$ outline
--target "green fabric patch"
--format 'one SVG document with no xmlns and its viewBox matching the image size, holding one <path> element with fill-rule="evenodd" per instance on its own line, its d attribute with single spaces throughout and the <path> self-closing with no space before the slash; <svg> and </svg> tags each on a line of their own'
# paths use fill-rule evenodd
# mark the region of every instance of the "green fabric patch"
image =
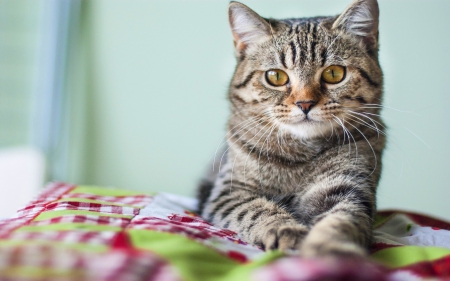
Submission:
<svg viewBox="0 0 450 281">
<path fill-rule="evenodd" d="M 103 225 L 98 225 L 79 223 L 59 223 L 55 224 L 45 225 L 34 226 L 26 225 L 28 226 L 23 226 L 14 231 L 28 231 L 32 232 L 51 231 L 60 231 L 79 230 L 99 232 L 104 231 L 111 231 L 118 232 L 122 230 L 122 228 L 113 226 Z"/>
<path fill-rule="evenodd" d="M 398 247 L 394 247 L 381 250 L 371 255 L 371 258 L 386 265 L 387 266 L 393 268 L 401 267 L 409 265 L 420 262 L 436 260 L 445 256 L 450 255 L 450 249 L 445 248 L 433 247 L 407 246 L 402 246 Z"/>
<path fill-rule="evenodd" d="M 406 228 L 407 231 L 409 232 L 411 229 L 413 225 L 414 224 L 408 224 Z"/>
<path fill-rule="evenodd" d="M 11 280 L 20 280 L 24 279 L 29 280 L 51 280 L 55 279 L 72 280 L 82 280 L 87 277 L 85 272 L 78 270 L 74 269 L 70 270 L 64 270 L 53 268 L 22 266 L 18 266 L 14 267 L 9 267 L 5 269 L 0 270 L 0 278 L 11 278 Z"/>
<path fill-rule="evenodd" d="M 150 195 L 150 196 L 155 194 L 157 193 L 147 193 L 136 191 L 121 189 L 109 188 L 94 186 L 86 186 L 82 185 L 76 187 L 67 194 L 75 193 L 79 193 L 96 195 L 103 196 L 125 196 L 146 195 Z"/>
<path fill-rule="evenodd" d="M 250 263 L 238 265 L 233 269 L 225 275 L 213 280 L 216 281 L 226 281 L 247 280 L 252 280 L 251 276 L 257 268 L 261 267 L 272 262 L 277 259 L 286 256 L 280 251 L 272 251 L 264 254 L 261 258 Z"/>
<path fill-rule="evenodd" d="M 85 215 L 102 216 L 106 217 L 123 218 L 128 218 L 130 219 L 134 217 L 130 215 L 114 214 L 101 213 L 97 212 L 81 210 L 60 210 L 56 211 L 47 211 L 43 212 L 37 217 L 32 221 L 38 221 L 50 219 L 67 215 Z"/>
<path fill-rule="evenodd" d="M 82 198 L 64 198 L 51 202 L 79 202 L 94 203 L 106 205 L 118 206 L 123 207 L 138 208 L 142 208 L 142 206 L 131 205 L 118 203 L 107 201 L 103 201 L 90 199 Z"/>
<path fill-rule="evenodd" d="M 260 261 L 246 264 L 241 264 L 197 242 L 180 235 L 154 231 L 130 229 L 129 232 L 133 245 L 138 248 L 151 251 L 161 256 L 167 260 L 179 270 L 182 277 L 189 281 L 225 281 L 248 280 L 252 271 L 256 268 L 273 260 L 281 255 L 279 252 L 268 252 Z"/>
<path fill-rule="evenodd" d="M 93 252 L 98 253 L 105 252 L 110 248 L 105 245 L 101 245 L 97 244 L 97 245 L 78 243 L 73 243 L 56 241 L 40 240 L 31 240 L 27 241 L 21 240 L 0 240 L 0 249 L 6 248 L 10 247 L 25 246 L 47 245 L 53 247 L 64 247 L 80 251 L 87 252 Z"/>
<path fill-rule="evenodd" d="M 375 229 L 379 227 L 385 223 L 385 222 L 391 218 L 391 216 L 383 216 L 379 214 L 376 214 L 375 219 L 373 225 L 373 226 Z"/>
</svg>

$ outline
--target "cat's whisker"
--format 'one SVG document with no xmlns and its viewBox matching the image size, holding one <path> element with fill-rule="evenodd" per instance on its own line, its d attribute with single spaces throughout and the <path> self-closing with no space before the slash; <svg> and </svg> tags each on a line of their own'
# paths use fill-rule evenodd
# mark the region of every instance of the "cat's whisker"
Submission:
<svg viewBox="0 0 450 281">
<path fill-rule="evenodd" d="M 378 114 L 365 111 L 353 111 L 359 109 L 362 107 L 353 108 L 355 107 L 345 107 L 343 108 L 347 110 L 347 111 L 351 111 L 355 113 L 355 112 L 366 114 L 373 116 L 382 117 L 381 114 Z"/>
<path fill-rule="evenodd" d="M 250 118 L 238 124 L 225 133 L 224 138 L 223 136 L 219 143 L 219 144 L 217 147 L 213 157 L 213 172 L 214 170 L 214 165 L 216 161 L 216 158 L 219 148 L 230 140 L 235 134 L 240 132 L 245 126 L 244 124 L 248 124 L 254 122 L 257 117 L 257 116 Z M 242 125 L 242 128 L 233 134 L 233 135 L 226 139 L 226 136 L 235 129 Z"/>
<path fill-rule="evenodd" d="M 415 137 L 431 150 L 434 151 L 431 147 L 431 146 L 426 143 L 425 141 L 412 131 L 406 127 L 402 125 L 399 126 L 401 126 Z M 385 129 L 387 128 L 380 123 L 367 116 L 364 116 L 364 114 L 376 115 L 369 113 L 365 112 L 363 113 L 358 114 L 361 115 L 369 119 L 373 122 L 375 122 L 381 126 Z M 357 113 L 355 112 L 351 111 L 354 113 Z M 377 115 L 375 116 L 379 116 L 381 115 Z M 387 136 L 386 134 L 383 135 Z"/>
<path fill-rule="evenodd" d="M 424 116 L 417 113 L 413 111 L 408 111 L 402 110 L 387 106 L 378 104 L 363 104 L 365 105 L 357 108 L 370 109 L 384 109 L 384 108 L 396 111 L 402 113 L 406 113 L 415 115 L 419 117 L 424 117 Z"/>
<path fill-rule="evenodd" d="M 378 138 L 380 133 L 384 135 L 385 136 L 387 136 L 384 132 L 375 127 L 374 127 L 368 123 L 359 118 L 355 116 L 350 117 L 348 118 L 354 122 L 371 129 L 376 131 L 378 135 Z M 361 121 L 365 123 L 362 123 L 352 118 L 356 118 Z M 362 132 L 357 129 L 360 133 Z M 347 122 L 347 123 L 351 124 L 348 122 Z M 365 139 L 364 135 L 363 136 Z M 376 167 L 375 165 L 375 167 L 374 170 Z M 372 172 L 373 173 L 374 169 Z M 373 149 L 372 150 L 373 152 Z"/>
<path fill-rule="evenodd" d="M 364 117 L 368 119 L 373 123 L 375 123 L 379 125 L 383 128 L 386 129 L 386 128 L 383 124 L 368 116 L 366 114 L 370 115 L 374 115 L 380 117 L 382 116 L 374 114 L 373 114 L 365 112 L 358 112 L 350 110 L 347 110 L 350 112 L 354 114 L 356 114 L 360 116 Z M 379 126 L 377 126 L 374 124 L 377 128 Z"/>
<path fill-rule="evenodd" d="M 341 119 L 336 116 L 332 114 L 332 116 L 336 118 L 337 122 L 339 122 L 343 130 L 343 138 L 344 136 L 343 143 L 344 146 L 345 142 L 345 138 L 347 135 L 348 139 L 350 145 L 350 137 L 348 135 L 348 131 L 344 124 L 343 123 Z"/>
<path fill-rule="evenodd" d="M 328 120 L 330 124 L 331 130 L 329 138 L 327 138 L 327 142 L 328 142 L 332 139 L 334 131 L 334 126 L 332 122 L 330 121 L 332 120 Z"/>
<path fill-rule="evenodd" d="M 407 154 L 405 153 L 403 149 L 398 143 L 391 135 L 390 138 L 390 143 L 391 143 L 402 153 L 400 154 L 401 160 L 401 167 L 399 175 L 399 177 L 400 179 L 403 173 L 405 160 L 404 158 L 405 156 L 408 158 L 409 158 Z M 377 115 L 375 114 L 371 114 L 366 112 L 362 113 L 361 114 L 361 111 L 359 115 L 365 117 L 369 119 L 373 122 L 377 123 L 377 124 L 385 129 L 388 129 L 379 122 L 369 117 L 364 115 L 364 114 Z M 384 136 L 388 137 L 386 133 L 380 129 L 379 133 L 383 134 Z M 351 111 L 351 112 L 356 113 L 358 112 L 355 112 Z M 382 116 L 378 115 L 376 116 L 380 116 L 381 117 Z M 360 122 L 354 121 L 358 123 Z M 412 132 L 411 133 L 414 135 Z"/>
<path fill-rule="evenodd" d="M 338 140 L 338 143 L 340 143 L 340 134 L 338 129 L 340 126 L 340 125 L 336 120 L 332 120 L 339 126 L 337 128 L 335 127 L 334 133 L 336 136 Z"/>
<path fill-rule="evenodd" d="M 232 135 L 228 140 L 229 142 L 233 136 L 242 131 L 245 129 L 247 129 L 253 125 L 258 124 L 256 123 L 262 122 L 260 118 L 259 120 L 255 120 L 255 122 L 251 122 L 251 123 L 244 126 L 239 130 Z M 230 148 L 230 146 L 228 146 L 226 150 L 222 153 L 222 155 L 220 159 L 218 171 L 221 172 L 222 162 L 224 157 Z M 247 131 L 243 134 L 242 134 L 240 138 L 234 142 L 233 141 L 233 145 L 235 143 L 247 133 L 249 132 L 249 130 L 245 130 Z"/>
<path fill-rule="evenodd" d="M 386 137 L 386 134 L 378 128 L 374 122 L 369 118 L 369 120 L 371 120 L 374 125 L 374 126 L 371 125 L 362 119 L 353 114 L 350 113 L 349 115 L 354 118 L 358 119 L 360 121 L 364 123 L 357 122 L 360 124 L 376 131 L 378 135 L 378 139 L 380 133 L 384 134 Z M 352 120 L 354 120 L 353 118 Z"/>
<path fill-rule="evenodd" d="M 287 139 L 286 141 L 286 136 L 288 133 L 287 131 L 283 129 L 282 132 L 281 139 L 283 143 L 284 141 L 284 146 L 287 146 L 288 144 Z"/>
<path fill-rule="evenodd" d="M 378 137 L 378 139 L 380 134 L 387 136 L 385 132 L 378 128 L 361 119 L 356 116 L 350 114 L 349 119 L 359 124 L 376 132 L 377 132 Z"/>
<path fill-rule="evenodd" d="M 244 163 L 244 183 L 246 183 L 246 166 L 250 155 L 253 151 L 256 146 L 267 131 L 266 130 L 263 134 L 253 146 L 249 152 Z M 273 121 L 273 117 L 269 117 L 269 122 L 265 125 L 251 138 L 247 141 L 246 142 L 244 146 L 248 145 L 254 138 L 258 136 L 259 133 L 263 130 L 269 125 L 270 125 L 270 121 Z M 238 155 L 236 155 L 232 166 L 231 179 L 232 177 L 235 163 Z M 242 151 L 242 149 L 239 150 Z M 232 182 L 232 179 L 231 180 Z"/>
<path fill-rule="evenodd" d="M 261 122 L 264 122 L 264 117 L 269 117 L 264 115 L 260 117 L 261 118 L 255 121 L 257 122 L 250 124 L 249 124 L 245 126 L 247 130 L 250 126 L 257 124 L 256 125 L 263 123 Z M 230 144 L 227 149 L 224 151 L 220 160 L 219 167 L 219 173 L 221 170 L 222 162 L 224 157 L 230 148 L 231 146 Z M 232 143 L 233 144 L 234 144 L 247 134 L 250 130 L 248 130 L 240 136 L 237 140 Z M 267 111 L 262 114 L 266 114 L 268 113 Z M 234 137 L 234 134 L 233 135 Z M 231 140 L 231 137 L 230 138 Z"/>
<path fill-rule="evenodd" d="M 353 140 L 355 147 L 355 160 L 354 165 L 356 165 L 358 158 L 358 148 L 357 143 L 354 137 L 353 138 L 353 134 L 346 128 L 346 129 L 348 133 L 351 137 Z M 349 153 L 350 155 L 350 150 Z"/>
<path fill-rule="evenodd" d="M 338 154 L 340 151 L 341 146 L 340 143 L 340 135 L 337 129 L 336 130 L 336 135 L 338 139 Z M 336 124 L 341 127 L 343 126 L 335 119 L 338 117 L 334 116 L 333 117 L 333 121 L 337 123 Z"/>
<path fill-rule="evenodd" d="M 345 145 L 346 133 L 345 128 L 342 123 L 340 119 L 337 117 L 333 115 L 337 120 L 338 124 L 339 123 L 343 130 L 343 140 L 342 145 Z"/>
<path fill-rule="evenodd" d="M 268 141 L 273 131 L 277 126 L 277 124 L 275 124 L 272 126 L 272 130 L 268 133 L 270 134 L 266 137 L 267 144 L 267 146 L 269 142 Z M 270 160 L 269 155 L 269 146 L 268 149 L 266 151 L 266 155 L 268 159 L 269 160 Z M 264 142 L 263 144 L 263 149 L 264 147 Z"/>
<path fill-rule="evenodd" d="M 344 138 L 342 144 L 340 144 L 340 136 L 341 134 L 337 131 L 336 130 L 336 134 L 338 137 L 338 153 L 340 153 L 341 147 L 345 145 L 345 142 L 346 128 L 343 124 L 341 120 L 337 117 L 333 115 L 334 119 L 335 117 L 335 121 L 342 129 L 342 134 Z"/>
<path fill-rule="evenodd" d="M 273 131 L 273 130 L 277 124 L 276 123 L 272 125 L 271 128 L 269 128 L 270 131 L 266 138 L 263 142 L 262 147 L 260 149 L 258 159 L 258 169 L 260 172 L 260 162 L 261 154 L 264 148 L 266 142 L 269 138 Z M 262 178 L 261 173 L 259 173 L 260 181 L 260 187 L 262 187 Z M 268 148 L 267 151 L 267 157 L 268 155 Z"/>
<path fill-rule="evenodd" d="M 283 154 L 285 155 L 287 154 L 286 151 L 285 152 L 282 146 L 279 137 L 280 139 L 280 133 L 282 133 L 280 129 L 278 128 L 276 135 L 276 137 L 278 145 L 279 146 L 283 156 Z M 281 137 L 282 139 L 282 136 Z"/>
<path fill-rule="evenodd" d="M 410 132 L 412 134 L 424 144 L 431 150 L 434 151 L 431 147 L 432 146 L 430 146 L 417 135 L 409 129 L 407 127 L 403 126 L 403 128 Z"/>
<path fill-rule="evenodd" d="M 346 122 L 353 127 L 361 134 L 368 144 L 370 148 L 372 151 L 374 157 L 375 163 L 374 168 L 370 174 L 369 173 L 368 177 L 372 175 L 375 171 L 377 167 L 377 157 L 375 151 L 370 143 L 370 142 L 364 134 L 355 126 L 349 122 Z"/>
<path fill-rule="evenodd" d="M 268 131 L 270 131 L 273 126 L 275 126 L 275 124 L 274 124 L 265 131 L 264 132 L 252 148 L 250 152 L 248 153 L 244 166 L 244 179 L 245 177 L 245 170 L 247 163 L 248 160 L 250 155 L 255 148 L 258 144 L 260 141 Z M 263 149 L 265 140 L 264 142 L 263 140 L 263 147 L 259 149 L 261 150 L 260 151 L 258 159 L 258 169 L 259 175 L 260 185 L 261 187 L 261 175 L 259 167 L 259 161 L 261 154 L 262 149 Z M 268 124 L 263 128 L 266 128 Z"/>
<path fill-rule="evenodd" d="M 386 128 L 383 125 L 372 118 L 369 117 L 362 113 L 357 112 L 355 111 L 349 110 L 347 111 L 351 113 L 349 115 L 359 119 L 365 123 L 366 123 L 366 122 L 359 118 L 354 115 L 354 114 L 358 115 L 362 117 L 364 117 L 370 120 L 373 124 L 377 131 L 378 129 L 379 131 L 377 124 L 378 123 L 381 127 Z"/>
<path fill-rule="evenodd" d="M 321 130 L 318 129 L 320 128 L 314 127 L 314 131 L 317 132 L 318 131 L 322 136 L 324 140 L 325 138 L 328 142 L 329 138 L 328 140 L 323 133 L 323 131 Z"/>
<path fill-rule="evenodd" d="M 352 138 L 355 145 L 355 152 L 356 160 L 358 155 L 356 140 L 355 142 L 355 140 L 353 136 L 350 131 L 345 125 L 345 123 L 344 125 L 345 119 L 344 119 L 342 120 L 341 121 L 341 122 L 345 131 L 346 131 L 346 133 L 349 139 L 349 156 L 351 153 L 351 142 L 350 137 Z M 356 163 L 357 162 L 353 163 L 356 164 Z"/>
</svg>

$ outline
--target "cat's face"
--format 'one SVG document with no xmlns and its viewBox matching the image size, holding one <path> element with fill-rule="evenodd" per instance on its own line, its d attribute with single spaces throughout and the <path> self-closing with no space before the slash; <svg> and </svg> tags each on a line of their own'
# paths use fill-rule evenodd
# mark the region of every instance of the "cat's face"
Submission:
<svg viewBox="0 0 450 281">
<path fill-rule="evenodd" d="M 230 4 L 230 21 L 233 32 L 239 62 L 230 87 L 230 97 L 234 114 L 244 115 L 248 118 L 260 117 L 265 120 L 264 126 L 268 122 L 300 138 L 312 138 L 328 134 L 335 128 L 359 126 L 370 120 L 361 114 L 378 114 L 381 100 L 382 88 L 382 73 L 378 63 L 377 53 L 378 23 L 378 8 L 376 0 L 356 0 L 340 17 L 280 20 L 265 20 L 244 5 L 234 2 Z"/>
</svg>

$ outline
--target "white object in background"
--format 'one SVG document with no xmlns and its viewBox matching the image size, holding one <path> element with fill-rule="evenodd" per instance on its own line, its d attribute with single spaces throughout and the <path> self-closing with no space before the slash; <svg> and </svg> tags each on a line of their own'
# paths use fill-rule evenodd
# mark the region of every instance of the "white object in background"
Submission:
<svg viewBox="0 0 450 281">
<path fill-rule="evenodd" d="M 45 159 L 43 155 L 39 150 L 28 147 L 20 147 L 0 150 L 0 218 L 8 218 L 15 214 L 16 210 L 25 205 L 29 202 L 41 187 L 44 180 L 45 168 Z"/>
</svg>

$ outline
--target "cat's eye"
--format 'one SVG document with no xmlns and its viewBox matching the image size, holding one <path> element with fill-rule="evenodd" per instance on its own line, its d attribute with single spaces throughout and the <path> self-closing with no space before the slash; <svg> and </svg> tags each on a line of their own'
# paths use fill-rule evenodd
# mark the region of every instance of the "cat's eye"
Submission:
<svg viewBox="0 0 450 281">
<path fill-rule="evenodd" d="M 282 86 L 287 84 L 289 80 L 289 76 L 283 71 L 278 69 L 273 69 L 266 71 L 265 76 L 266 80 L 270 85 L 275 86 Z"/>
<path fill-rule="evenodd" d="M 324 82 L 331 84 L 336 84 L 342 81 L 345 77 L 346 71 L 345 67 L 337 65 L 333 65 L 328 67 L 322 72 L 322 76 L 321 77 Z"/>
</svg>

